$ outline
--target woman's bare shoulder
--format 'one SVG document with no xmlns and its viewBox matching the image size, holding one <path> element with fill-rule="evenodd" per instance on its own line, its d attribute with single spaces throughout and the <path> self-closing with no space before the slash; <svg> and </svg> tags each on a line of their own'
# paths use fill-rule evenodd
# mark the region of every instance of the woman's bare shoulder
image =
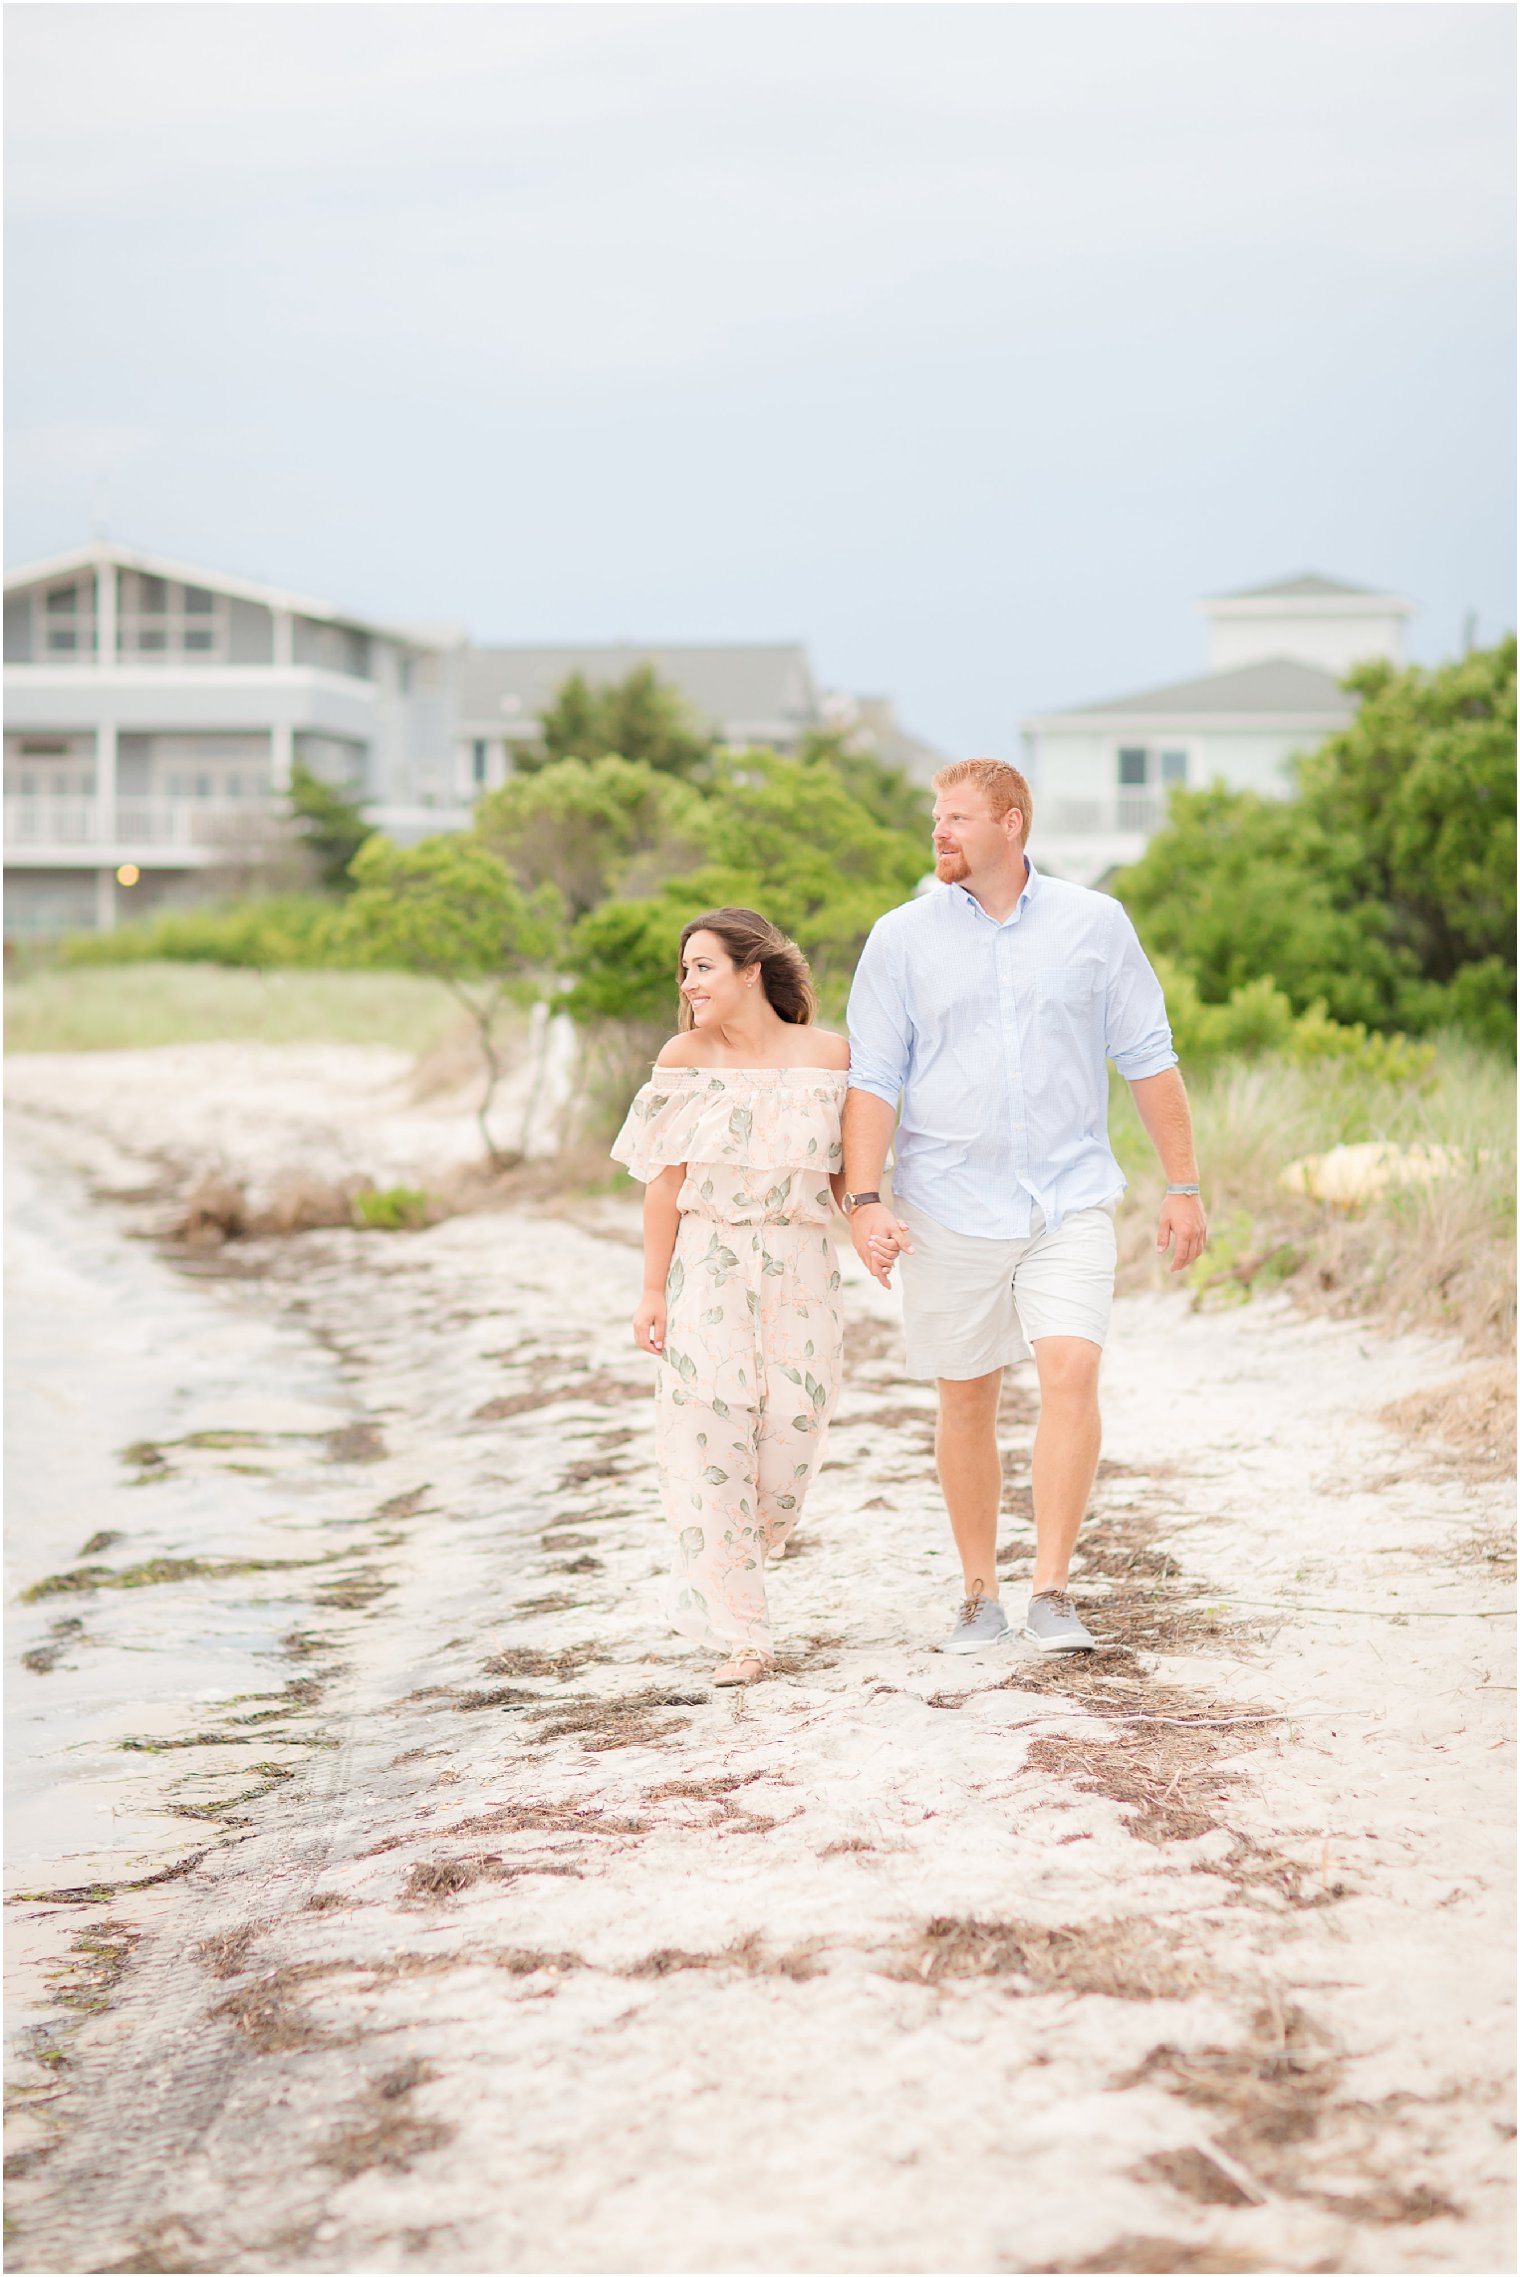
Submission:
<svg viewBox="0 0 1520 2277">
<path fill-rule="evenodd" d="M 808 1063 L 834 1071 L 847 1071 L 850 1063 L 850 1049 L 848 1037 L 829 1031 L 814 1028 L 809 1030 L 809 1038 L 819 1055 Z"/>
<path fill-rule="evenodd" d="M 671 1037 L 661 1049 L 654 1064 L 663 1068 L 693 1067 L 705 1063 L 701 1039 L 693 1032 L 685 1031 Z"/>
</svg>

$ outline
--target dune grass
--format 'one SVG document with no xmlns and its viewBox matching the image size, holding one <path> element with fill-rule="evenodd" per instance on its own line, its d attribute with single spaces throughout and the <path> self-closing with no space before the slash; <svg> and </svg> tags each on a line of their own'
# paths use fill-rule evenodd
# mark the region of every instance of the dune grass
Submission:
<svg viewBox="0 0 1520 2277">
<path fill-rule="evenodd" d="M 8 1052 L 91 1051 L 207 1041 L 253 1041 L 272 1044 L 322 1042 L 383 1045 L 419 1054 L 436 1048 L 459 1024 L 460 1010 L 439 983 L 400 973 L 339 970 L 259 970 L 226 966 L 148 962 L 64 968 L 43 965 L 17 973 L 7 982 L 5 1044 Z"/>
<path fill-rule="evenodd" d="M 1515 1331 L 1515 1069 L 1506 1059 L 1464 1041 L 1442 1038 L 1427 1076 L 1416 1082 L 1388 1082 L 1333 1060 L 1296 1066 L 1276 1058 L 1225 1062 L 1189 1080 L 1211 1231 L 1211 1249 L 1190 1276 L 1196 1303 L 1243 1301 L 1254 1292 L 1280 1286 L 1308 1305 L 1456 1335 L 1474 1356 L 1512 1351 Z M 1348 1209 L 1285 1192 L 1279 1175 L 1295 1159 L 1370 1140 L 1456 1147 L 1466 1159 L 1459 1170 L 1428 1185 L 1395 1188 Z M 1121 1219 L 1121 1266 L 1130 1286 L 1149 1281 L 1159 1273 L 1151 1245 L 1163 1181 L 1127 1094 L 1117 1083 L 1112 1118 L 1115 1144 L 1132 1189 Z"/>
</svg>

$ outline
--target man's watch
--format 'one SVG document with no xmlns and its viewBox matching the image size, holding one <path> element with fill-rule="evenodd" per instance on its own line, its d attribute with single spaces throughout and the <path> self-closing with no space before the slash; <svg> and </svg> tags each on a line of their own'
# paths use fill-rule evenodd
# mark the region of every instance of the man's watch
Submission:
<svg viewBox="0 0 1520 2277">
<path fill-rule="evenodd" d="M 852 1215 L 856 1209 L 864 1205 L 880 1203 L 882 1197 L 878 1191 L 864 1191 L 856 1193 L 846 1193 L 842 1198 L 842 1207 L 846 1215 Z"/>
</svg>

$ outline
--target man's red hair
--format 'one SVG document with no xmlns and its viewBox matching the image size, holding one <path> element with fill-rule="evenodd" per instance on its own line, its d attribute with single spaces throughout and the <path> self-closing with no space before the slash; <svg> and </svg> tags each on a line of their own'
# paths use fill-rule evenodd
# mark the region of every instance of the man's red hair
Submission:
<svg viewBox="0 0 1520 2277">
<path fill-rule="evenodd" d="M 1027 844 L 1032 826 L 1032 800 L 1029 784 L 1021 772 L 1009 763 L 991 758 L 974 758 L 948 765 L 937 772 L 932 779 L 935 792 L 942 792 L 964 784 L 973 784 L 982 791 L 994 818 L 1000 819 L 1016 807 L 1022 816 L 1022 843 Z"/>
</svg>

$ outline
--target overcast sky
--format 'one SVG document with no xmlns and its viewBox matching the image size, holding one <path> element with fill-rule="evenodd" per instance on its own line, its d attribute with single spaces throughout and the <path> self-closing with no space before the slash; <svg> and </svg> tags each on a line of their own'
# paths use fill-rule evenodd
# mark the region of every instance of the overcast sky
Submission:
<svg viewBox="0 0 1520 2277">
<path fill-rule="evenodd" d="M 823 683 L 894 695 L 908 723 L 949 751 L 1016 755 L 1018 717 L 1201 669 L 1196 596 L 1310 568 L 1410 595 L 1419 657 L 1452 653 L 1470 608 L 1484 640 L 1513 623 L 1513 10 L 1501 5 L 689 5 L 13 5 L 7 8 L 9 561 L 87 538 L 104 481 L 112 536 L 387 616 L 461 620 L 477 640 L 805 638 Z"/>
</svg>

